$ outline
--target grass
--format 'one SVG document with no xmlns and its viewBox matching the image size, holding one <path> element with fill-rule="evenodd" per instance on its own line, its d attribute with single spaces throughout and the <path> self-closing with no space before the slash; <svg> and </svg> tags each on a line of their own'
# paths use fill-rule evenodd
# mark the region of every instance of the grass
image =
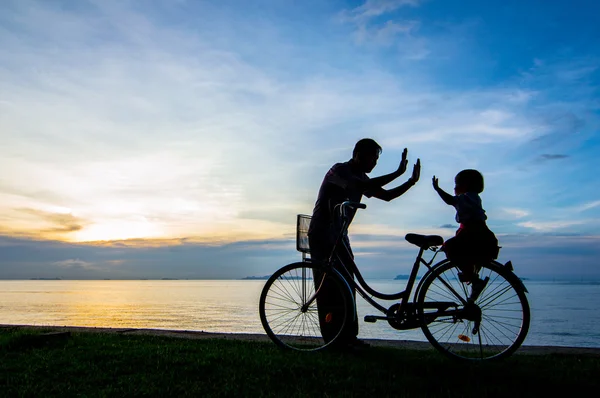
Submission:
<svg viewBox="0 0 600 398">
<path fill-rule="evenodd" d="M 67 337 L 47 339 L 35 335 L 40 331 L 5 331 L 0 331 L 0 396 L 14 397 L 23 396 L 97 397 L 134 396 L 246 396 L 250 397 L 271 396 L 282 397 L 331 396 L 414 397 L 437 396 L 460 397 L 518 397 L 555 396 L 558 391 L 568 392 L 570 396 L 596 394 L 599 387 L 600 357 L 555 355 L 537 356 L 514 356 L 500 363 L 460 364 L 447 359 L 434 351 L 416 351 L 385 348 L 371 348 L 360 354 L 324 353 L 303 354 L 278 350 L 273 344 L 225 340 L 195 340 L 150 336 L 138 336 L 96 333 L 74 333 Z"/>
</svg>

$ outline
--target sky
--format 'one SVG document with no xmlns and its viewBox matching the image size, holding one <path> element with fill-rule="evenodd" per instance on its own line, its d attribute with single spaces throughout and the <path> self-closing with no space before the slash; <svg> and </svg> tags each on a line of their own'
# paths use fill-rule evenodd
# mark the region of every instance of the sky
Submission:
<svg viewBox="0 0 600 398">
<path fill-rule="evenodd" d="M 409 171 L 389 185 L 390 189 L 406 181 L 417 158 L 422 162 L 421 181 L 404 195 L 390 203 L 371 198 L 354 220 L 349 233 L 361 272 L 368 278 L 390 278 L 409 271 L 417 251 L 403 239 L 406 233 L 438 234 L 447 239 L 455 233 L 454 209 L 444 204 L 431 187 L 431 176 L 438 176 L 441 187 L 452 193 L 454 174 L 468 167 L 482 171 L 486 185 L 482 198 L 490 226 L 502 245 L 499 261 L 512 261 L 519 276 L 600 279 L 600 192 L 597 175 L 600 140 L 600 4 L 592 0 L 549 1 L 392 0 L 326 1 L 258 0 L 254 1 L 128 0 L 4 0 L 0 5 L 0 230 L 0 278 L 126 279 L 139 278 L 235 278 L 270 274 L 282 265 L 301 259 L 295 248 L 295 215 L 311 213 L 322 178 L 332 164 L 349 160 L 355 141 L 369 136 L 384 148 L 372 177 L 396 170 L 404 148 L 408 148 Z"/>
</svg>

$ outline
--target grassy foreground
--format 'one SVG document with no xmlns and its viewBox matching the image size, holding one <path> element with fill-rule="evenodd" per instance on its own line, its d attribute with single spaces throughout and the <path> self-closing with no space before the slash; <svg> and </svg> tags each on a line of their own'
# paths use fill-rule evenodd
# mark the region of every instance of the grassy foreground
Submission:
<svg viewBox="0 0 600 398">
<path fill-rule="evenodd" d="M 135 336 L 95 333 L 74 333 L 69 336 L 48 339 L 36 337 L 33 331 L 0 331 L 0 396 L 59 396 L 63 397 L 130 396 L 271 396 L 294 397 L 317 396 L 422 397 L 426 396 L 481 397 L 555 396 L 559 392 L 568 392 L 570 396 L 596 396 L 600 387 L 600 357 L 556 356 L 514 356 L 500 363 L 464 365 L 446 359 L 436 352 L 411 351 L 387 348 L 371 348 L 359 354 L 325 353 L 303 354 L 281 351 L 272 344 L 229 340 L 194 340 L 149 336 Z"/>
</svg>

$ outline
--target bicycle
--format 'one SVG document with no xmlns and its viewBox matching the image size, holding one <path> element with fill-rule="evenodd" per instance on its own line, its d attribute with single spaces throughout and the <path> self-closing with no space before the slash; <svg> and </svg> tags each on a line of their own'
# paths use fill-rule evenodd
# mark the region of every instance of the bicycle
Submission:
<svg viewBox="0 0 600 398">
<path fill-rule="evenodd" d="M 432 265 L 443 244 L 443 237 L 434 235 L 407 234 L 404 239 L 420 248 L 404 291 L 391 294 L 380 293 L 367 284 L 355 264 L 339 264 L 353 267 L 356 279 L 344 278 L 343 274 L 333 267 L 334 261 L 341 261 L 338 247 L 348 226 L 348 209 L 366 209 L 366 204 L 348 201 L 339 205 L 342 226 L 327 264 L 316 264 L 310 261 L 307 231 L 311 216 L 297 214 L 296 249 L 302 253 L 302 261 L 287 265 L 279 269 L 267 280 L 260 296 L 259 311 L 261 322 L 268 336 L 279 347 L 301 351 L 317 351 L 332 345 L 349 319 L 355 320 L 356 309 L 351 286 L 374 308 L 384 315 L 365 315 L 364 322 L 387 321 L 393 329 L 404 330 L 420 328 L 432 346 L 450 358 L 466 360 L 494 360 L 508 357 L 518 349 L 526 337 L 530 322 L 530 307 L 526 296 L 527 288 L 515 274 L 511 261 L 502 264 L 494 260 L 480 264 L 479 276 L 484 284 L 476 289 L 459 280 L 457 267 L 446 259 Z M 322 287 L 327 282 L 329 293 L 337 296 L 339 305 L 328 309 L 324 317 L 319 318 L 317 301 Z M 411 297 L 421 263 L 428 269 L 417 285 L 411 302 Z M 396 302 L 387 308 L 372 298 Z M 322 327 L 327 327 L 332 338 L 325 340 L 321 332 Z M 428 262 L 423 259 L 424 251 L 434 251 L 433 257 Z"/>
</svg>

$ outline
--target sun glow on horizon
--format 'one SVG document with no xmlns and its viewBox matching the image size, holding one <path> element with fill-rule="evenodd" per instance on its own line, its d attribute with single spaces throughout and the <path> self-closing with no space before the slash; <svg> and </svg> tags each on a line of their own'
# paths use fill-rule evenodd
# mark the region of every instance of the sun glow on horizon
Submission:
<svg viewBox="0 0 600 398">
<path fill-rule="evenodd" d="M 68 239 L 73 242 L 82 242 L 116 240 L 139 239 L 165 238 L 164 234 L 160 227 L 146 220 L 144 221 L 112 221 L 94 224 L 73 233 Z"/>
</svg>

